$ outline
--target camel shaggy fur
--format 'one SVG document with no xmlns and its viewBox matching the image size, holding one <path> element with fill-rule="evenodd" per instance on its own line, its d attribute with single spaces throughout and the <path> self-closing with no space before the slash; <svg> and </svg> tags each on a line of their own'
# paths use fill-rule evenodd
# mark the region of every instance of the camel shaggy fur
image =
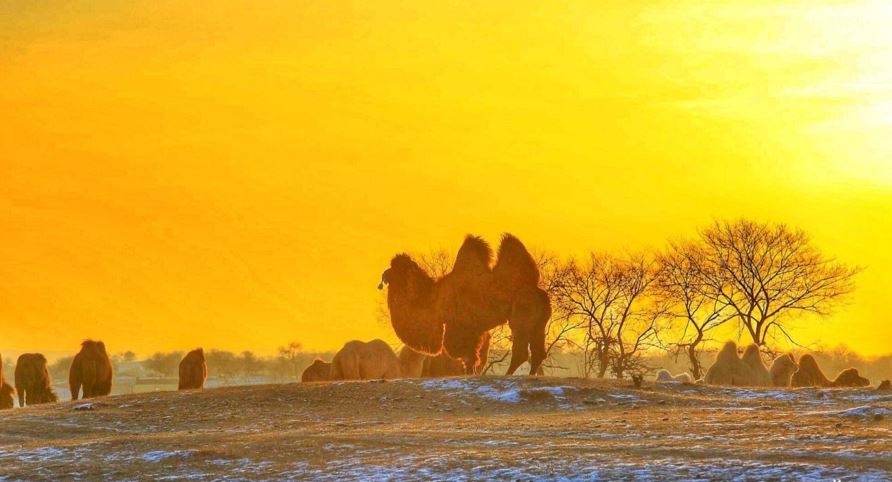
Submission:
<svg viewBox="0 0 892 482">
<path fill-rule="evenodd" d="M 421 378 L 424 372 L 426 371 L 430 361 L 430 356 L 418 352 L 406 345 L 401 348 L 398 357 L 400 362 L 401 376 L 404 378 Z"/>
<path fill-rule="evenodd" d="M 815 359 L 811 354 L 803 354 L 800 358 L 797 371 L 792 375 L 790 387 L 828 387 L 832 383 L 822 372 Z"/>
<path fill-rule="evenodd" d="M 34 405 L 55 402 L 59 399 L 52 389 L 46 359 L 43 354 L 35 353 L 23 354 L 18 358 L 15 370 L 15 389 L 18 394 L 19 406 Z"/>
<path fill-rule="evenodd" d="M 768 369 L 765 366 L 761 358 L 759 347 L 754 344 L 750 344 L 745 350 L 740 360 L 750 368 L 752 376 L 752 386 L 771 386 L 772 384 L 771 376 Z"/>
<path fill-rule="evenodd" d="M 837 377 L 830 383 L 830 387 L 845 387 L 852 388 L 865 387 L 870 385 L 870 381 L 866 378 L 861 376 L 856 368 L 847 368 L 839 373 Z"/>
<path fill-rule="evenodd" d="M 113 371 L 105 345 L 102 341 L 87 340 L 82 343 L 81 350 L 76 354 L 69 371 L 69 383 L 72 400 L 78 400 L 80 389 L 83 388 L 83 399 L 109 395 L 111 391 Z"/>
<path fill-rule="evenodd" d="M 181 361 L 178 368 L 179 376 L 179 381 L 178 390 L 202 389 L 207 378 L 207 365 L 205 356 L 202 348 L 198 348 L 188 353 Z"/>
<path fill-rule="evenodd" d="M 435 280 L 406 254 L 397 255 L 383 274 L 379 290 L 388 285 L 388 306 L 394 331 L 404 343 L 419 352 L 435 357 L 444 351 L 451 357 L 462 361 L 465 373 L 473 374 L 480 365 L 480 351 L 484 343 L 484 333 L 507 322 L 512 331 L 513 340 L 512 357 L 507 373 L 511 374 L 529 359 L 532 373 L 536 374 L 545 356 L 545 329 L 551 314 L 551 306 L 547 293 L 539 287 L 539 271 L 535 261 L 521 242 L 514 236 L 507 234 L 502 238 L 495 264 L 490 246 L 480 237 L 468 236 L 460 248 L 451 272 Z"/>
<path fill-rule="evenodd" d="M 393 379 L 401 376 L 399 359 L 388 344 L 378 338 L 369 342 L 355 341 L 348 342 L 334 357 L 332 361 L 331 374 L 331 380 L 360 380 L 383 379 Z"/>
<path fill-rule="evenodd" d="M 399 354 L 402 376 L 406 378 L 438 378 L 465 375 L 467 372 L 462 361 L 451 357 L 445 352 L 435 356 L 430 356 L 417 352 L 408 346 L 404 346 Z M 478 354 L 479 362 L 474 368 L 474 373 L 482 373 L 487 366 L 491 335 L 487 331 L 483 337 L 483 341 Z"/>
<path fill-rule="evenodd" d="M 737 352 L 737 345 L 732 341 L 728 341 L 723 347 L 718 354 L 715 362 L 708 370 L 704 378 L 704 383 L 712 385 L 751 386 L 758 386 L 760 379 L 759 375 L 745 362 L 738 357 Z"/>
<path fill-rule="evenodd" d="M 778 356 L 772 363 L 769 372 L 771 378 L 772 386 L 777 387 L 790 387 L 792 377 L 798 368 L 793 355 L 788 353 Z"/>
<path fill-rule="evenodd" d="M 5 375 L 2 360 L 2 356 L 0 356 L 0 410 L 11 409 L 14 407 L 15 401 L 15 389 L 5 381 Z"/>
<path fill-rule="evenodd" d="M 15 403 L 15 391 L 13 387 L 3 380 L 0 384 L 0 410 L 5 410 L 13 408 Z"/>
<path fill-rule="evenodd" d="M 655 383 L 679 382 L 684 383 L 692 383 L 692 379 L 691 375 L 686 372 L 673 376 L 667 369 L 662 369 L 657 372 L 655 379 Z"/>
<path fill-rule="evenodd" d="M 301 382 L 305 383 L 310 382 L 319 382 L 331 380 L 332 363 L 324 361 L 320 359 L 316 359 L 313 363 L 302 372 L 301 378 Z"/>
</svg>

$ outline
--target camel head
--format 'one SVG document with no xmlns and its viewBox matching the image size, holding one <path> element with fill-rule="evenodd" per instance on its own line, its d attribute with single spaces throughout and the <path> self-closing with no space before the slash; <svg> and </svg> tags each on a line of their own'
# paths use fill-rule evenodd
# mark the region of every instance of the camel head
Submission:
<svg viewBox="0 0 892 482">
<path fill-rule="evenodd" d="M 391 268 L 386 269 L 382 274 L 381 281 L 378 286 L 378 290 L 383 290 L 385 286 L 385 285 L 389 284 L 389 278 L 391 270 Z"/>
<path fill-rule="evenodd" d="M 422 278 L 430 280 L 430 278 L 425 271 L 406 254 L 399 254 L 392 259 L 390 268 L 386 269 L 382 274 L 381 281 L 378 286 L 378 289 L 382 289 L 387 285 L 395 284 L 401 286 L 412 282 L 417 278 Z"/>
</svg>

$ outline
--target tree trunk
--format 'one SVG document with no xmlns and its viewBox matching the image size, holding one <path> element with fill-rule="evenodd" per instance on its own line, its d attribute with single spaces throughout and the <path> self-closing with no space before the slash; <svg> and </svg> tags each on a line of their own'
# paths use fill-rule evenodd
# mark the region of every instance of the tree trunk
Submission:
<svg viewBox="0 0 892 482">
<path fill-rule="evenodd" d="M 693 378 L 698 381 L 702 376 L 702 367 L 696 353 L 696 350 L 703 338 L 703 333 L 699 331 L 697 337 L 689 344 L 687 349 Z"/>
</svg>

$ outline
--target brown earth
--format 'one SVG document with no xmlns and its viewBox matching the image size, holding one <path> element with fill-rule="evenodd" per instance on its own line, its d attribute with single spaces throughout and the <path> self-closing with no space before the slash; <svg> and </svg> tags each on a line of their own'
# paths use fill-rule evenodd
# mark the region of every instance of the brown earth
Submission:
<svg viewBox="0 0 892 482">
<path fill-rule="evenodd" d="M 634 388 L 626 382 L 546 378 L 478 377 L 467 378 L 271 385 L 129 395 L 19 409 L 0 413 L 0 480 L 39 479 L 66 480 L 157 480 L 162 478 L 204 480 L 305 479 L 330 480 L 482 479 L 644 480 L 688 479 L 791 480 L 892 480 L 892 394 L 869 389 L 753 389 L 709 387 L 671 383 Z"/>
</svg>

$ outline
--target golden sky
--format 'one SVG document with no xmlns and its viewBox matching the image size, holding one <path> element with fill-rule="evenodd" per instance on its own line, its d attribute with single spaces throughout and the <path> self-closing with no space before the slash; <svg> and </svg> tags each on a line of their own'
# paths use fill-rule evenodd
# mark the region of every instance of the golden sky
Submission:
<svg viewBox="0 0 892 482">
<path fill-rule="evenodd" d="M 131 349 L 141 354 L 200 346 L 269 353 L 292 339 L 311 349 L 333 349 L 352 338 L 393 337 L 376 319 L 378 278 L 395 252 L 457 247 L 468 231 L 491 238 L 510 230 L 531 246 L 577 255 L 590 249 L 613 251 L 662 245 L 665 239 L 689 234 L 717 218 L 748 217 L 802 226 L 826 253 L 866 268 L 854 299 L 824 324 L 802 319 L 795 332 L 803 342 L 844 343 L 869 354 L 892 353 L 889 300 L 892 270 L 892 8 L 885 2 L 791 2 L 583 1 L 274 1 L 118 0 L 41 2 L 14 0 L 0 3 L 0 351 L 72 351 L 84 337 L 102 337 L 113 352 Z"/>
</svg>

